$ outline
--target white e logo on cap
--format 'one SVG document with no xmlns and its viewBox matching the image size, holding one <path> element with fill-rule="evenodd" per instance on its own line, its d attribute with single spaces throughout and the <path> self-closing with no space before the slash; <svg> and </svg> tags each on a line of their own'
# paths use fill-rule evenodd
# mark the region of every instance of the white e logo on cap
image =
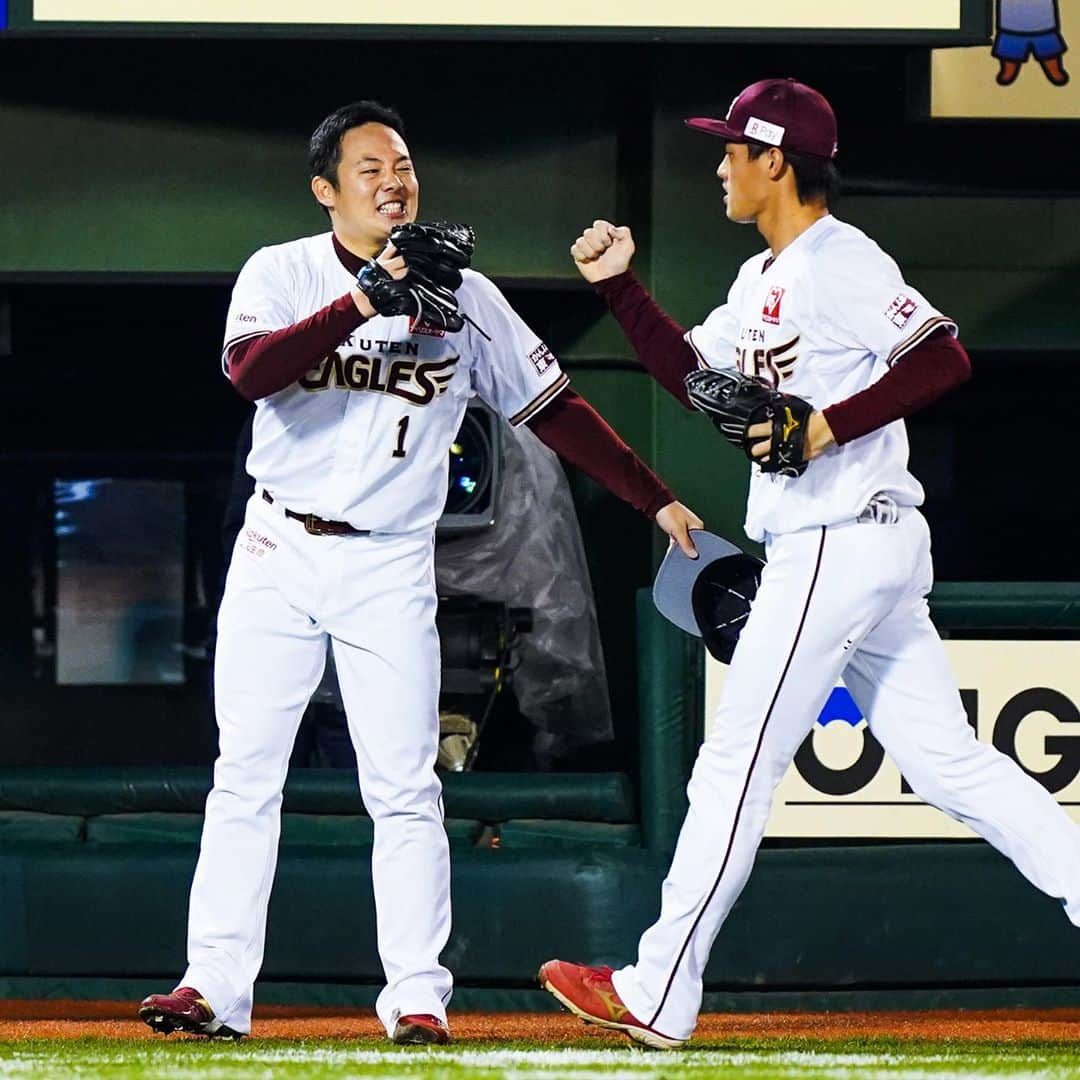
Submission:
<svg viewBox="0 0 1080 1080">
<path fill-rule="evenodd" d="M 782 126 L 774 124 L 753 116 L 748 118 L 744 131 L 744 136 L 774 146 L 780 146 L 786 129 Z"/>
</svg>

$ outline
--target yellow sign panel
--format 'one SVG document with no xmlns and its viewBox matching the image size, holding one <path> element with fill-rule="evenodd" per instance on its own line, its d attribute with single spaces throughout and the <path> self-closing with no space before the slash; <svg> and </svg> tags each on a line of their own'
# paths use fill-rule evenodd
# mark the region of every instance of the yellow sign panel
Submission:
<svg viewBox="0 0 1080 1080">
<path fill-rule="evenodd" d="M 1080 119 L 1080 78 L 1071 77 L 1069 43 L 1080 38 L 1080 0 L 998 0 L 993 45 L 932 51 L 930 115 L 936 118 Z"/>
<path fill-rule="evenodd" d="M 358 5 L 355 0 L 320 0 L 319 5 L 291 0 L 133 0 L 33 0 L 34 21 L 243 24 L 620 27 L 677 27 L 774 29 L 905 30 L 955 30 L 960 28 L 960 0 L 907 0 L 902 4 L 881 4 L 867 0 L 773 0 L 767 6 L 748 4 L 741 0 L 674 0 L 658 6 L 654 0 L 527 0 L 511 5 L 491 0 L 458 0 L 453 5 L 429 0 L 414 0 L 406 9 L 398 6 Z"/>
<path fill-rule="evenodd" d="M 1073 819 L 1080 821 L 1080 641 L 976 641 L 948 640 L 944 643 L 977 737 L 1006 751 L 1030 772 L 1039 774 Z M 873 739 L 845 690 L 837 691 L 777 789 L 765 835 L 776 837 L 860 838 L 972 838 L 973 831 L 926 804 L 907 788 L 899 771 Z M 706 730 L 716 711 L 727 667 L 707 656 L 706 667 Z"/>
</svg>

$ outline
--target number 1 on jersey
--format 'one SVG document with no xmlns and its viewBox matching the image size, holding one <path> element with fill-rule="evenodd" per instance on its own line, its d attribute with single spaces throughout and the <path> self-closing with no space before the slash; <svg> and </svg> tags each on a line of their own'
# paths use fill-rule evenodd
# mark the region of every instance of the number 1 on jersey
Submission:
<svg viewBox="0 0 1080 1080">
<path fill-rule="evenodd" d="M 405 442 L 410 417 L 406 415 L 399 420 L 398 425 L 398 434 L 397 445 L 391 456 L 395 458 L 402 458 L 406 457 Z"/>
</svg>

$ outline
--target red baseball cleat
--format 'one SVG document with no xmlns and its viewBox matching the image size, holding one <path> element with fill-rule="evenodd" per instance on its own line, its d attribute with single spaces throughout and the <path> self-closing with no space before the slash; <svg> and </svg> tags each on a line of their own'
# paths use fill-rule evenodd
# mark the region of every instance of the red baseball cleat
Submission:
<svg viewBox="0 0 1080 1080">
<path fill-rule="evenodd" d="M 214 1038 L 238 1040 L 243 1037 L 243 1033 L 235 1031 L 216 1020 L 211 1005 L 192 987 L 181 987 L 169 994 L 157 994 L 146 997 L 139 1006 L 138 1015 L 155 1031 L 168 1035 L 175 1031 L 180 1031 Z"/>
<path fill-rule="evenodd" d="M 391 1040 L 396 1044 L 447 1044 L 451 1042 L 451 1036 L 448 1026 L 434 1015 L 426 1014 L 408 1014 L 400 1017 L 397 1022 Z"/>
<path fill-rule="evenodd" d="M 538 977 L 541 985 L 575 1015 L 587 1023 L 623 1032 L 635 1041 L 655 1049 L 676 1049 L 682 1047 L 687 1040 L 668 1037 L 638 1020 L 620 999 L 611 981 L 612 969 L 608 967 L 591 967 L 558 960 L 550 960 L 541 966 Z"/>
</svg>

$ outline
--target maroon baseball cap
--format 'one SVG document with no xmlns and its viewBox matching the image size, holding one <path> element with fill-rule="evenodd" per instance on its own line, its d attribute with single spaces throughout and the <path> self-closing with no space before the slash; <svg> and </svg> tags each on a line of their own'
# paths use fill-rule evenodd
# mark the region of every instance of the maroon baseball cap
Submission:
<svg viewBox="0 0 1080 1080">
<path fill-rule="evenodd" d="M 689 126 L 737 143 L 755 142 L 831 159 L 837 154 L 837 126 L 834 112 L 823 94 L 800 82 L 790 78 L 762 80 L 747 87 L 734 100 L 724 120 L 708 118 L 691 118 L 684 121 Z"/>
</svg>

